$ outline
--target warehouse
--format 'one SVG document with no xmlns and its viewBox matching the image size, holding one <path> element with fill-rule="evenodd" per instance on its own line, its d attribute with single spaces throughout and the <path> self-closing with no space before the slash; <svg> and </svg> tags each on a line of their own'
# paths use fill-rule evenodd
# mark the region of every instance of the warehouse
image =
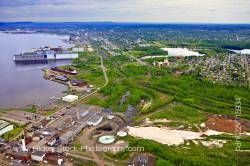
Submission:
<svg viewBox="0 0 250 166">
<path fill-rule="evenodd" d="M 40 151 L 36 151 L 31 154 L 31 159 L 34 161 L 42 162 L 46 154 L 45 152 Z"/>
<path fill-rule="evenodd" d="M 69 59 L 73 59 L 78 58 L 78 53 L 70 51 L 66 49 L 60 47 L 56 48 L 53 48 L 46 47 L 38 49 L 33 52 L 29 52 L 23 53 L 16 55 L 14 55 L 14 58 L 13 58 L 15 62 L 47 62 L 50 60 L 56 60 Z"/>
<path fill-rule="evenodd" d="M 13 125 L 11 125 L 7 122 L 2 120 L 0 120 L 0 136 L 12 130 L 13 130 Z"/>
<path fill-rule="evenodd" d="M 90 126 L 96 126 L 102 122 L 103 118 L 103 116 L 99 115 L 97 115 L 95 116 L 88 121 L 87 124 Z"/>
<path fill-rule="evenodd" d="M 72 127 L 72 129 L 66 132 L 62 135 L 59 137 L 61 138 L 59 138 L 62 145 L 66 145 L 70 142 L 73 141 L 74 137 L 82 131 L 82 129 L 87 125 L 85 124 L 80 124 L 80 125 Z"/>
<path fill-rule="evenodd" d="M 70 103 L 75 101 L 78 100 L 78 96 L 74 95 L 69 95 L 62 97 L 62 100 L 66 102 L 69 102 Z"/>
</svg>

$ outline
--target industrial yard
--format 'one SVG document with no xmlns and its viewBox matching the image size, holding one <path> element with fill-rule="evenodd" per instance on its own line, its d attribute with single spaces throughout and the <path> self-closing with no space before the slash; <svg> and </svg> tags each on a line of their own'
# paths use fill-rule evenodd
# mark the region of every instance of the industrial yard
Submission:
<svg viewBox="0 0 250 166">
<path fill-rule="evenodd" d="M 74 146 L 74 141 L 79 141 L 81 145 L 86 147 L 92 145 L 101 148 L 109 148 L 112 152 L 112 149 L 123 148 L 129 145 L 125 142 L 121 141 L 116 142 L 115 138 L 118 132 L 126 129 L 126 121 L 121 117 L 114 114 L 112 110 L 90 105 L 79 105 L 77 106 L 62 110 L 50 116 L 42 116 L 38 114 L 19 111 L 10 111 L 2 114 L 0 119 L 6 119 L 13 122 L 22 124 L 27 126 L 23 128 L 23 132 L 12 140 L 1 145 L 1 149 L 6 149 L 5 156 L 9 158 L 9 162 L 15 162 L 17 161 L 25 163 L 39 162 L 56 164 L 61 165 L 66 162 L 66 154 L 82 153 L 80 149 L 76 150 Z M 103 137 L 107 137 L 109 134 L 114 139 L 110 142 L 100 141 Z"/>
</svg>

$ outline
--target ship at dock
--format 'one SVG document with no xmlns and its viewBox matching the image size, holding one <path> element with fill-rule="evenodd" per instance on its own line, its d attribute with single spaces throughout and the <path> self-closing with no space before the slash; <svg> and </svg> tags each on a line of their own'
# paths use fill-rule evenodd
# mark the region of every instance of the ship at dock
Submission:
<svg viewBox="0 0 250 166">
<path fill-rule="evenodd" d="M 16 55 L 14 55 L 13 60 L 17 63 L 48 63 L 49 61 L 62 60 L 68 60 L 78 58 L 78 53 L 73 52 L 67 49 L 65 49 L 61 47 L 54 48 L 48 47 L 42 47 L 44 48 L 39 48 L 32 51 L 23 53 Z"/>
</svg>

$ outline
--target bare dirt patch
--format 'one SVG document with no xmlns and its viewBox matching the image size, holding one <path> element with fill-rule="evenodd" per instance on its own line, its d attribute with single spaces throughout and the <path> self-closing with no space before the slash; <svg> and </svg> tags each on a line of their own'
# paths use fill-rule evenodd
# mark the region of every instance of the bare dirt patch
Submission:
<svg viewBox="0 0 250 166">
<path fill-rule="evenodd" d="M 241 128 L 241 132 L 247 132 L 245 131 L 250 130 L 250 122 L 243 120 L 239 120 L 236 122 L 234 118 L 226 116 L 214 115 L 210 115 L 209 114 L 208 119 L 206 122 L 206 126 L 210 129 L 222 132 L 234 133 L 235 132 L 235 128 L 237 123 L 240 123 Z"/>
</svg>

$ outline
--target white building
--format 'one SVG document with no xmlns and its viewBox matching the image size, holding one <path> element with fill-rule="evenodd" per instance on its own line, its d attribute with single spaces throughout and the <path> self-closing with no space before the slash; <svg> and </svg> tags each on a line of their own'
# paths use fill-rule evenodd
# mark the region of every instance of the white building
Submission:
<svg viewBox="0 0 250 166">
<path fill-rule="evenodd" d="M 97 115 L 95 116 L 88 121 L 87 120 L 87 125 L 92 126 L 96 126 L 102 122 L 103 118 L 103 116 Z"/>
<path fill-rule="evenodd" d="M 46 154 L 45 152 L 40 151 L 36 151 L 31 154 L 31 159 L 34 161 L 42 162 Z"/>
<path fill-rule="evenodd" d="M 69 95 L 62 97 L 62 100 L 66 102 L 69 102 L 70 103 L 75 101 L 78 100 L 78 96 L 74 95 Z"/>
<path fill-rule="evenodd" d="M 58 53 L 55 55 L 55 59 L 59 60 L 64 59 L 73 59 L 78 58 L 78 54 L 76 53 Z"/>
<path fill-rule="evenodd" d="M 73 47 L 72 50 L 74 52 L 82 52 L 86 50 L 82 47 Z"/>
<path fill-rule="evenodd" d="M 11 125 L 7 122 L 2 120 L 0 120 L 0 136 L 14 129 L 13 125 Z"/>
<path fill-rule="evenodd" d="M 76 53 L 66 50 L 59 51 L 57 52 L 53 50 L 47 50 L 45 51 L 44 51 L 46 58 L 46 59 L 50 60 L 54 60 L 69 59 L 73 59 L 78 58 L 78 53 Z"/>
<path fill-rule="evenodd" d="M 166 59 L 165 58 L 163 62 L 155 62 L 154 60 L 153 64 L 154 66 L 161 67 L 165 67 L 170 65 L 169 61 Z"/>
</svg>

